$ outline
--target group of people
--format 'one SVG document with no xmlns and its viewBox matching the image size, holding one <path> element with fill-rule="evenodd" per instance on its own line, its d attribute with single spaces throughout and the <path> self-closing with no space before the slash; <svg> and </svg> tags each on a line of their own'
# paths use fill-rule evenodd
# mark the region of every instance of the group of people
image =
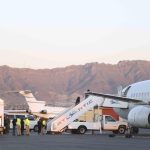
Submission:
<svg viewBox="0 0 150 150">
<path fill-rule="evenodd" d="M 18 136 L 24 135 L 24 130 L 25 132 L 25 133 L 28 137 L 30 134 L 30 121 L 27 116 L 25 119 L 21 118 L 17 117 L 19 118 L 14 118 L 12 121 L 13 128 L 12 129 L 12 135 L 16 135 L 16 132 Z M 38 128 L 38 134 L 41 135 L 39 134 L 43 135 L 45 133 L 46 127 L 46 123 L 45 119 L 41 118 L 40 118 L 37 124 Z M 10 120 L 9 123 L 10 125 Z"/>
<path fill-rule="evenodd" d="M 25 119 L 20 117 L 16 117 L 18 118 L 13 118 L 12 123 L 12 135 L 16 135 L 20 136 L 25 134 L 29 136 L 30 134 L 30 121 L 27 116 Z M 44 118 L 40 118 L 38 121 L 37 125 L 38 127 L 38 132 L 39 136 L 41 134 L 42 136 L 45 132 L 46 128 L 46 122 Z M 4 118 L 5 134 L 9 134 L 10 126 L 11 121 L 7 115 Z"/>
<path fill-rule="evenodd" d="M 28 118 L 26 116 L 25 120 L 22 118 L 21 118 L 17 117 L 19 118 L 14 118 L 12 121 L 13 126 L 13 130 L 12 135 L 16 135 L 16 128 L 17 130 L 17 135 L 19 136 L 24 135 L 24 126 L 26 131 L 26 135 L 30 136 L 28 135 L 30 135 L 30 130 L 29 125 L 30 127 L 30 122 Z"/>
</svg>

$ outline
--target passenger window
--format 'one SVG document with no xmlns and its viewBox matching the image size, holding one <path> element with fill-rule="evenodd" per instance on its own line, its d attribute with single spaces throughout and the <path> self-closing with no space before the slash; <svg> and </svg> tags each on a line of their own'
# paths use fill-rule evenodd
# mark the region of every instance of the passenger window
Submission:
<svg viewBox="0 0 150 150">
<path fill-rule="evenodd" d="M 141 93 L 141 97 L 143 98 L 143 93 Z"/>
<path fill-rule="evenodd" d="M 144 97 L 146 98 L 146 93 L 144 93 Z"/>
<path fill-rule="evenodd" d="M 139 98 L 141 98 L 141 93 L 139 93 Z"/>
<path fill-rule="evenodd" d="M 138 93 L 136 93 L 136 99 L 138 97 Z"/>
</svg>

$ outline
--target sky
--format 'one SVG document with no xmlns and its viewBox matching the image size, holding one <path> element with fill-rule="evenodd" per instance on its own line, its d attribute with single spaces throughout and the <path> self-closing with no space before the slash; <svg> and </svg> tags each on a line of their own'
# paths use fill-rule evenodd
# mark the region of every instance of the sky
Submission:
<svg viewBox="0 0 150 150">
<path fill-rule="evenodd" d="M 19 68 L 33 68 L 37 69 L 63 67 L 71 65 L 81 65 L 92 62 L 107 63 L 115 64 L 122 60 L 146 60 L 150 61 L 150 8 L 149 10 L 150 0 L 12 0 L 0 0 L 0 65 L 6 65 Z"/>
</svg>

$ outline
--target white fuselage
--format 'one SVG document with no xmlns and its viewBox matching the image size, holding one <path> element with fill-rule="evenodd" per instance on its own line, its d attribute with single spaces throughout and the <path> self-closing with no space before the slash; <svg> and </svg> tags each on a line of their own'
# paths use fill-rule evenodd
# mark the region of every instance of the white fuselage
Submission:
<svg viewBox="0 0 150 150">
<path fill-rule="evenodd" d="M 143 81 L 132 84 L 128 86 L 122 90 L 122 96 L 133 99 L 141 100 L 149 105 L 150 101 L 150 80 L 145 80 L 147 81 Z M 128 108 L 129 109 L 124 109 L 114 108 L 114 109 L 122 118 L 127 119 L 129 111 L 136 106 L 138 105 L 134 103 L 129 101 Z"/>
<path fill-rule="evenodd" d="M 45 101 L 37 101 L 36 99 L 30 91 L 19 91 L 20 94 L 24 96 L 29 107 L 29 112 L 37 116 L 46 118 L 49 119 L 47 118 L 52 118 L 59 114 L 61 112 L 65 110 L 67 108 L 63 107 L 57 107 L 47 106 Z"/>
</svg>

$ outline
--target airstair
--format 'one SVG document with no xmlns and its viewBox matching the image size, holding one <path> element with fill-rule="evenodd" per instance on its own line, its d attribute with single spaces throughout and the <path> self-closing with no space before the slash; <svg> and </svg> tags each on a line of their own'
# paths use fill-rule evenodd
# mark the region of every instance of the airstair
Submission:
<svg viewBox="0 0 150 150">
<path fill-rule="evenodd" d="M 85 113 L 95 106 L 102 106 L 105 99 L 102 97 L 90 95 L 81 102 L 78 105 L 74 106 L 73 106 L 69 108 L 63 112 L 53 119 L 49 121 L 48 120 L 47 127 L 47 132 L 62 132 L 65 128 L 68 125 Z"/>
</svg>

